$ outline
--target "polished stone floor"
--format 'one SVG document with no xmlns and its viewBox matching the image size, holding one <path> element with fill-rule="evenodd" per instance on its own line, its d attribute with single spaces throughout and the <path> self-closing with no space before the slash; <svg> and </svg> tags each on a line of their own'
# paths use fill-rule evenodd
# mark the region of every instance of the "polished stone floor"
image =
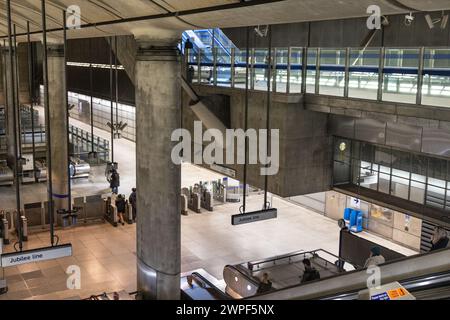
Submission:
<svg viewBox="0 0 450 320">
<path fill-rule="evenodd" d="M 278 219 L 237 226 L 231 226 L 231 215 L 239 212 L 240 203 L 229 203 L 218 206 L 214 212 L 197 214 L 191 212 L 189 216 L 182 216 L 182 249 L 182 272 L 202 268 L 218 279 L 222 279 L 222 272 L 225 265 L 266 258 L 299 250 L 312 250 L 321 248 L 337 254 L 339 229 L 335 221 L 283 199 L 273 196 L 273 206 L 279 209 Z M 136 225 L 126 225 L 115 228 L 107 223 L 76 227 L 72 229 L 57 230 L 56 234 L 60 237 L 60 243 L 72 243 L 74 256 L 51 261 L 28 264 L 4 269 L 4 274 L 9 287 L 9 293 L 0 296 L 0 299 L 78 299 L 105 292 L 125 290 L 131 292 L 136 291 Z M 135 169 L 134 143 L 120 139 L 116 144 L 116 159 L 119 163 L 122 183 L 121 192 L 127 194 L 134 185 Z M 88 179 L 75 182 L 74 186 L 74 195 L 85 195 L 110 191 L 100 169 Z M 182 164 L 182 186 L 188 186 L 199 181 L 209 181 L 221 178 L 220 174 L 189 164 Z M 42 201 L 45 197 L 45 184 L 23 186 L 22 193 L 24 201 Z M 70 265 L 79 266 L 81 271 L 81 290 L 68 290 L 66 284 L 68 276 L 65 272 Z M 49 246 L 50 241 L 48 232 L 32 233 L 24 249 L 29 249 Z M 361 236 L 408 255 L 414 254 L 415 252 L 365 232 Z M 262 207 L 263 195 L 253 194 L 248 199 L 248 210 L 258 210 Z M 0 204 L 10 203 L 14 198 L 13 188 L 0 188 Z M 95 129 L 95 134 L 108 139 L 108 133 Z M 12 244 L 4 247 L 5 253 L 14 251 Z M 74 123 L 81 127 L 87 126 L 72 119 Z M 3 274 L 0 268 L 0 279 Z"/>
</svg>

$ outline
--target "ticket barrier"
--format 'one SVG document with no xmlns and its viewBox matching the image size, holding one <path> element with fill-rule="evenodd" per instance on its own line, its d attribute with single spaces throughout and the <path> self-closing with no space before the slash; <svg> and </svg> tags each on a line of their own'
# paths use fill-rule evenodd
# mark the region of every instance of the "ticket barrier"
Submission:
<svg viewBox="0 0 450 320">
<path fill-rule="evenodd" d="M 215 202 L 215 203 L 219 202 L 222 203 L 226 203 L 226 191 L 227 191 L 225 186 L 220 179 L 216 181 L 214 181 L 212 182 L 213 192 L 213 199 Z"/>
<path fill-rule="evenodd" d="M 105 213 L 104 218 L 115 227 L 119 226 L 118 225 L 119 220 L 117 208 L 115 204 L 115 197 L 108 196 L 108 198 L 104 199 L 104 208 L 103 212 Z M 127 201 L 126 200 L 125 211 L 125 212 L 123 216 L 125 222 L 129 224 L 133 224 L 134 223 L 132 211 L 132 205 Z"/>
<path fill-rule="evenodd" d="M 199 193 L 195 192 L 194 192 L 192 187 L 188 188 L 183 188 L 181 193 L 186 195 L 188 200 L 188 208 L 193 211 L 197 213 L 201 213 L 201 197 Z"/>
<path fill-rule="evenodd" d="M 7 245 L 11 243 L 11 235 L 13 231 L 19 236 L 19 232 L 18 227 L 16 222 L 17 220 L 17 215 L 16 211 L 10 211 L 6 210 L 1 212 L 0 213 L 0 227 L 3 240 L 3 244 Z M 28 241 L 28 226 L 27 219 L 24 215 L 24 211 L 21 211 L 20 219 L 21 229 L 22 232 L 21 237 L 22 241 Z"/>
<path fill-rule="evenodd" d="M 197 184 L 195 184 L 194 189 L 193 187 L 194 192 L 200 194 L 200 204 L 201 208 L 203 208 L 209 211 L 213 211 L 213 198 L 211 192 L 209 191 L 207 187 L 207 183 L 200 182 Z"/>
<path fill-rule="evenodd" d="M 186 195 L 185 194 L 181 194 L 180 197 L 180 203 L 181 211 L 181 215 L 183 215 L 187 216 L 188 214 L 188 199 Z"/>
<path fill-rule="evenodd" d="M 6 245 L 10 244 L 10 225 L 6 217 L 2 214 L 4 213 L 0 213 L 0 238 L 3 239 L 3 244 L 0 244 L 1 245 Z"/>
</svg>

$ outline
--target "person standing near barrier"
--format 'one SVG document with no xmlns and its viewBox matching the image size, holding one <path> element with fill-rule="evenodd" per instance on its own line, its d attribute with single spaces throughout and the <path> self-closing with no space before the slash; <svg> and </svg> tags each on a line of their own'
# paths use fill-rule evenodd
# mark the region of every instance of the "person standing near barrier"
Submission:
<svg viewBox="0 0 450 320">
<path fill-rule="evenodd" d="M 110 187 L 112 191 L 112 193 L 118 194 L 118 188 L 120 185 L 120 177 L 118 173 L 115 169 L 112 169 L 110 181 Z"/>
<path fill-rule="evenodd" d="M 125 197 L 122 195 L 118 195 L 116 202 L 115 201 L 116 205 L 119 222 L 120 223 L 123 225 L 126 223 L 124 223 L 124 219 L 123 217 L 125 213 L 126 204 Z"/>
<path fill-rule="evenodd" d="M 132 188 L 132 192 L 129 197 L 129 203 L 131 204 L 132 208 L 132 213 L 133 221 L 136 221 L 137 213 L 137 208 L 136 210 L 137 203 L 136 192 L 136 188 Z"/>
</svg>

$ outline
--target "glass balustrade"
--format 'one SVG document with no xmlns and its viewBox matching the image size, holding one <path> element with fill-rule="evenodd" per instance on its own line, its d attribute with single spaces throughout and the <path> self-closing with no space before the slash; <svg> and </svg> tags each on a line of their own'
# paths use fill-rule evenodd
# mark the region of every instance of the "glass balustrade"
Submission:
<svg viewBox="0 0 450 320">
<path fill-rule="evenodd" d="M 249 88 L 253 90 L 268 91 L 268 81 L 272 91 L 282 93 L 308 93 L 400 103 L 446 107 L 450 107 L 450 49 L 438 48 L 332 48 L 303 48 L 299 47 L 281 48 L 273 48 L 271 54 L 264 48 L 249 49 L 250 57 L 246 59 L 247 50 L 243 48 L 227 47 L 223 45 L 219 47 L 191 50 L 187 60 L 191 71 L 191 82 L 238 88 L 245 88 L 245 76 L 248 62 Z"/>
</svg>

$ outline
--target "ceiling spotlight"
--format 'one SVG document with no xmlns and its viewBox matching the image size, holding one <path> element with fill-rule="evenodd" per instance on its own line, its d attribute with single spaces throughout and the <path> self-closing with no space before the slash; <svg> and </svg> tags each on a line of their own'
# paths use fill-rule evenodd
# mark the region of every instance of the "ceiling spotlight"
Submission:
<svg viewBox="0 0 450 320">
<path fill-rule="evenodd" d="M 269 26 L 266 26 L 262 28 L 263 27 L 258 26 L 254 29 L 257 35 L 263 38 L 267 36 L 268 32 Z"/>
<path fill-rule="evenodd" d="M 429 15 L 431 14 L 426 14 L 425 17 L 425 19 L 430 29 L 433 29 L 434 28 L 435 20 L 433 20 L 431 16 Z"/>
</svg>

